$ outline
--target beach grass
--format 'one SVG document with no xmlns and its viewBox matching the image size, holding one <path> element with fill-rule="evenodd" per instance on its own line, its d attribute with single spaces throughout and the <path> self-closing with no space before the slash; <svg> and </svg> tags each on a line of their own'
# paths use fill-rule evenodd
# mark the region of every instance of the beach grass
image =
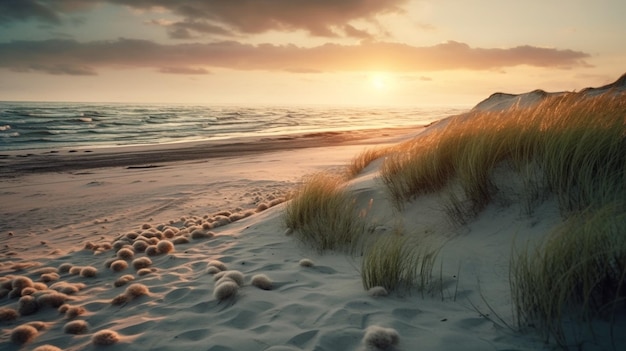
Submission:
<svg viewBox="0 0 626 351">
<path fill-rule="evenodd" d="M 393 151 L 393 146 L 389 147 L 378 147 L 367 149 L 362 152 L 353 158 L 347 167 L 346 173 L 348 179 L 354 178 L 356 176 L 374 161 L 380 158 L 385 156 Z"/>
<path fill-rule="evenodd" d="M 365 221 L 357 215 L 355 200 L 349 194 L 341 177 L 332 174 L 320 173 L 311 176 L 305 180 L 302 186 L 295 192 L 294 196 L 285 209 L 284 221 L 287 227 L 293 230 L 295 236 L 319 251 L 332 250 L 350 251 L 354 249 L 365 230 Z"/>
<path fill-rule="evenodd" d="M 397 152 L 388 155 L 382 167 L 382 179 L 398 208 L 418 195 L 442 190 L 453 179 L 458 182 L 464 196 L 472 205 L 465 207 L 469 213 L 479 213 L 493 198 L 498 189 L 491 176 L 494 169 L 505 161 L 518 171 L 531 194 L 545 188 L 557 197 L 564 215 L 592 206 L 600 206 L 622 191 L 625 183 L 626 145 L 624 131 L 624 116 L 626 112 L 626 99 L 623 94 L 617 95 L 608 94 L 592 97 L 572 93 L 548 98 L 534 106 L 498 112 L 473 112 L 464 118 L 453 119 L 446 126 L 435 129 L 423 137 L 415 139 L 396 148 Z M 539 182 L 536 178 L 537 172 L 542 175 Z M 529 201 L 539 196 L 529 196 Z"/>
<path fill-rule="evenodd" d="M 611 320 L 616 312 L 623 308 L 626 294 L 626 213 L 623 204 L 607 205 L 600 209 L 585 212 L 570 217 L 565 224 L 549 235 L 541 246 L 535 248 L 525 247 L 512 255 L 510 280 L 512 294 L 518 325 L 523 326 L 533 326 L 541 332 L 548 341 L 552 337 L 560 346 L 568 346 L 575 342 L 574 338 L 579 332 L 571 329 L 587 324 L 591 331 L 594 325 L 590 322 L 598 318 Z"/>
<path fill-rule="evenodd" d="M 444 199 L 443 209 L 454 223 L 465 225 L 492 202 L 500 190 L 494 174 L 498 168 L 506 168 L 519 179 L 522 188 L 516 196 L 526 214 L 531 214 L 536 206 L 551 196 L 556 197 L 565 225 L 553 233 L 547 233 L 545 243 L 537 248 L 526 247 L 512 256 L 510 281 L 516 316 L 520 327 L 531 325 L 564 347 L 571 341 L 572 332 L 563 328 L 567 320 L 588 321 L 613 315 L 626 297 L 626 236 L 626 97 L 624 93 L 593 96 L 571 93 L 547 98 L 535 106 L 514 108 L 498 112 L 472 112 L 464 118 L 453 119 L 446 125 L 432 130 L 423 136 L 386 150 L 381 177 L 396 206 L 400 209 L 421 194 L 442 192 Z M 413 276 L 419 254 L 409 249 L 404 237 L 388 237 L 368 246 L 363 260 L 362 275 L 365 288 L 380 285 L 392 290 L 399 285 L 408 285 L 408 276 Z M 378 155 L 370 152 L 358 157 L 357 166 Z"/>
<path fill-rule="evenodd" d="M 371 238 L 365 247 L 361 263 L 361 275 L 363 286 L 366 290 L 376 287 L 383 287 L 388 291 L 410 291 L 415 288 L 422 292 L 428 288 L 432 280 L 433 267 L 439 251 L 416 237 L 399 233 L 390 233 Z"/>
<path fill-rule="evenodd" d="M 506 196 L 520 203 L 523 212 L 530 215 L 541 202 L 553 196 L 557 201 L 565 224 L 557 230 L 546 234 L 544 243 L 536 247 L 529 244 L 519 251 L 514 248 L 510 264 L 510 284 L 515 313 L 520 328 L 533 327 L 562 346 L 570 345 L 573 333 L 563 326 L 592 321 L 596 318 L 613 318 L 618 307 L 623 307 L 626 296 L 626 139 L 626 94 L 620 93 L 591 96 L 575 93 L 549 96 L 532 107 L 517 106 L 505 111 L 474 111 L 437 125 L 412 140 L 390 147 L 367 150 L 353 159 L 348 168 L 348 176 L 355 177 L 374 160 L 384 157 L 380 175 L 393 203 L 399 210 L 422 194 L 440 192 L 444 199 L 443 209 L 454 223 L 465 225 L 496 199 L 502 199 L 501 192 L 510 191 L 510 179 L 498 179 L 498 175 L 515 178 L 521 188 Z M 432 281 L 432 270 L 439 251 L 402 232 L 364 236 L 365 224 L 354 215 L 355 205 L 339 177 L 317 175 L 308 180 L 287 208 L 286 224 L 319 250 L 352 247 L 357 240 L 362 243 L 361 277 L 364 288 L 382 287 L 389 291 L 414 288 L 425 289 Z"/>
<path fill-rule="evenodd" d="M 566 320 L 587 321 L 614 313 L 617 306 L 621 306 L 626 296 L 624 281 L 626 274 L 626 182 L 626 99 L 624 93 L 590 96 L 572 93 L 548 98 L 534 106 L 514 108 L 503 112 L 474 112 L 464 119 L 451 120 L 447 125 L 398 148 L 396 153 L 389 154 L 382 167 L 382 178 L 398 208 L 421 194 L 445 190 L 448 195 L 443 208 L 455 223 L 466 224 L 491 202 L 499 190 L 493 174 L 498 167 L 506 167 L 521 179 L 522 189 L 518 197 L 526 213 L 532 213 L 534 206 L 550 196 L 555 196 L 566 224 L 554 233 L 548 233 L 545 245 L 532 249 L 528 247 L 512 255 L 510 283 L 519 326 L 533 326 L 546 336 L 552 337 L 562 346 L 569 344 L 571 335 L 563 326 Z"/>
</svg>

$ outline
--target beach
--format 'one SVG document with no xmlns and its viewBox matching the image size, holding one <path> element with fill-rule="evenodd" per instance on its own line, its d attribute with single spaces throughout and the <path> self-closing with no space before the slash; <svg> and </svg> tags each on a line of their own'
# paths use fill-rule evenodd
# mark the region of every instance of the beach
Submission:
<svg viewBox="0 0 626 351">
<path fill-rule="evenodd" d="M 83 0 L 0 0 L 0 351 L 490 351 L 626 351 L 626 256 L 626 95 L 625 1 L 491 1 L 353 0 L 349 1 Z"/>
<path fill-rule="evenodd" d="M 363 288 L 359 278 L 357 258 L 337 253 L 320 253 L 285 235 L 280 200 L 308 174 L 340 170 L 358 153 L 369 147 L 395 143 L 419 133 L 420 129 L 370 134 L 365 138 L 342 137 L 338 142 L 335 135 L 302 138 L 289 147 L 281 140 L 262 151 L 262 142 L 253 143 L 253 148 L 239 153 L 232 151 L 209 158 L 176 159 L 176 150 L 188 153 L 189 144 L 155 152 L 173 155 L 163 159 L 143 159 L 147 149 L 123 151 L 119 158 L 108 150 L 92 150 L 107 156 L 99 164 L 82 167 L 60 166 L 53 154 L 24 156 L 37 159 L 37 164 L 46 167 L 45 157 L 50 160 L 48 172 L 17 163 L 13 166 L 23 174 L 2 179 L 2 208 L 2 276 L 24 275 L 36 282 L 47 267 L 57 268 L 65 263 L 80 267 L 90 266 L 97 269 L 97 276 L 88 278 L 61 272 L 49 285 L 60 282 L 85 285 L 82 290 L 67 296 L 67 305 L 84 307 L 86 313 L 74 319 L 85 321 L 89 328 L 77 336 L 62 331 L 70 320 L 53 307 L 42 307 L 37 313 L 2 322 L 2 343 L 4 349 L 33 349 L 40 345 L 54 345 L 64 350 L 97 349 L 90 340 L 95 333 L 104 329 L 116 331 L 121 340 L 106 349 L 116 350 L 169 350 L 175 348 L 218 350 L 329 350 L 366 348 L 361 339 L 367 327 L 377 325 L 399 330 L 401 341 L 397 349 L 465 349 L 498 349 L 510 344 L 519 349 L 536 349 L 540 344 L 500 328 L 468 303 L 481 304 L 480 297 L 468 287 L 477 285 L 469 276 L 452 292 L 455 283 L 451 281 L 439 292 L 382 297 L 371 297 Z M 107 247 L 125 233 L 195 220 L 217 213 L 254 210 L 273 201 L 278 205 L 213 230 L 214 238 L 192 240 L 187 244 L 176 245 L 173 252 L 153 257 L 150 273 L 139 277 L 132 266 L 116 273 L 105 265 L 116 253 Z M 242 271 L 246 279 L 236 298 L 221 302 L 212 295 L 216 284 L 207 270 L 209 261 L 220 260 L 230 269 Z M 114 287 L 115 280 L 128 273 L 135 277 L 132 283 L 145 284 L 150 293 L 117 307 L 110 302 L 127 287 Z M 35 338 L 22 347 L 10 341 L 10 331 L 16 326 L 37 321 L 44 325 Z M 271 291 L 251 286 L 250 278 L 256 274 L 264 274 L 273 280 Z M 58 152 L 67 164 L 87 157 L 85 151 L 69 152 Z M 497 275 L 506 273 L 493 266 L 485 267 L 479 260 L 471 266 Z M 371 188 L 372 172 L 360 178 L 365 189 Z M 3 307 L 17 307 L 17 300 L 3 297 Z M 492 280 L 483 278 L 482 287 L 491 290 Z M 308 258 L 314 264 L 308 268 L 298 263 Z M 128 158 L 140 158 L 141 162 L 125 163 Z M 459 267 L 453 264 L 445 270 L 456 272 Z M 117 159 L 121 160 L 119 166 L 110 165 Z M 487 236 L 496 234 L 485 230 Z"/>
<path fill-rule="evenodd" d="M 357 211 L 368 222 L 367 233 L 384 237 L 404 230 L 406 235 L 428 239 L 436 254 L 429 283 L 418 288 L 392 290 L 365 288 L 361 277 L 363 252 L 322 251 L 305 244 L 285 223 L 285 211 L 296 189 L 314 174 L 344 174 L 353 157 L 369 149 L 390 147 L 409 140 L 424 140 L 447 124 L 438 122 L 429 127 L 402 128 L 239 139 L 228 143 L 203 142 L 114 148 L 86 148 L 3 152 L 0 185 L 3 205 L 0 211 L 0 294 L 0 344 L 4 350 L 168 350 L 180 348 L 202 350 L 548 350 L 556 347 L 531 328 L 521 328 L 515 316 L 510 282 L 512 249 L 539 242 L 551 231 L 565 223 L 561 208 L 554 196 L 543 199 L 529 212 L 524 203 L 513 201 L 526 189 L 509 168 L 497 168 L 492 172 L 494 186 L 502 191 L 465 223 L 452 221 L 445 204 L 453 188 L 423 195 L 397 207 L 381 181 L 381 166 L 387 157 L 377 158 L 345 182 Z M 622 336 L 612 334 L 612 325 L 595 329 L 596 337 L 623 345 Z M 607 344 L 588 342 L 585 349 L 603 349 Z"/>
<path fill-rule="evenodd" d="M 126 231 L 148 220 L 165 222 L 186 215 L 202 215 L 238 208 L 254 208 L 268 196 L 279 197 L 294 189 L 305 175 L 344 166 L 357 153 L 370 146 L 396 142 L 422 130 L 418 127 L 413 129 L 395 129 L 310 135 L 299 138 L 295 136 L 234 141 L 228 144 L 201 142 L 154 146 L 123 147 L 102 149 L 60 150 L 52 154 L 49 150 L 14 151 L 6 152 L 2 161 L 2 199 L 13 204 L 3 208 L 1 228 L 5 233 L 11 231 L 22 234 L 42 235 L 41 241 L 46 239 L 51 228 L 65 228 L 69 225 L 90 225 L 107 222 L 107 231 Z M 119 223 L 119 227 L 109 227 Z"/>
</svg>

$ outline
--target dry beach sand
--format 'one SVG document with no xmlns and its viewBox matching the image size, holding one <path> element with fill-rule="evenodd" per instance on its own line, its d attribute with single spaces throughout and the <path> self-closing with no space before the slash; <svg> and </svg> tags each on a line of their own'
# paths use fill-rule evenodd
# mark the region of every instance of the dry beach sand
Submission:
<svg viewBox="0 0 626 351">
<path fill-rule="evenodd" d="M 424 196 L 395 213 L 378 177 L 380 161 L 374 162 L 349 183 L 358 205 L 380 233 L 391 230 L 399 220 L 407 227 L 445 240 L 436 269 L 441 286 L 431 291 L 373 296 L 363 289 L 359 273 L 360 257 L 336 253 L 319 253 L 285 234 L 282 199 L 309 173 L 340 170 L 357 154 L 370 146 L 396 143 L 422 133 L 423 129 L 303 136 L 272 140 L 247 140 L 224 148 L 197 144 L 170 145 L 162 149 L 140 147 L 134 148 L 2 153 L 0 229 L 0 286 L 0 349 L 5 350 L 32 350 L 48 344 L 63 350 L 356 350 L 377 349 L 365 337 L 378 336 L 381 348 L 388 342 L 393 350 L 526 350 L 553 349 L 532 333 L 519 333 L 506 327 L 514 324 L 508 280 L 509 257 L 514 240 L 533 240 L 562 222 L 556 203 L 547 200 L 529 216 L 517 205 L 492 204 L 467 226 L 454 226 L 441 209 L 439 194 Z M 28 295 L 40 300 L 35 310 L 30 307 Z M 515 188 L 510 178 L 503 174 L 499 181 Z M 216 279 L 224 268 L 228 278 Z M 155 246 L 141 252 L 139 245 Z M 13 317 L 9 309 L 23 312 Z"/>
</svg>

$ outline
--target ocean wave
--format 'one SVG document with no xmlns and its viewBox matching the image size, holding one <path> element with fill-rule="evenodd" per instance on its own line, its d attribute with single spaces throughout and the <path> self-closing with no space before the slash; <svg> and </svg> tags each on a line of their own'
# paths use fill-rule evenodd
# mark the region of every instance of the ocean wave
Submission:
<svg viewBox="0 0 626 351">
<path fill-rule="evenodd" d="M 57 135 L 70 134 L 74 134 L 78 132 L 64 129 L 57 130 L 51 129 L 53 130 L 26 130 L 21 133 L 25 137 L 51 136 Z"/>
<path fill-rule="evenodd" d="M 157 119 L 161 120 L 174 118 L 178 117 L 176 113 L 164 112 L 162 113 L 152 113 L 148 114 L 148 119 Z"/>
<path fill-rule="evenodd" d="M 424 125 L 456 113 L 466 112 L 466 109 L 445 108 L 431 109 L 407 108 L 376 108 L 268 107 L 180 105 L 98 104 L 64 103 L 10 103 L 0 102 L 0 132 L 3 141 L 0 150 L 49 148 L 63 146 L 71 147 L 103 145 L 152 144 L 158 143 L 242 136 L 305 133 L 309 131 L 369 129 L 382 126 L 393 127 Z M 12 137 L 5 137 L 11 133 Z"/>
<path fill-rule="evenodd" d="M 142 119 L 124 119 L 126 120 L 122 120 L 109 122 L 102 123 L 101 127 L 105 127 L 128 126 L 136 126 L 144 124 L 145 121 Z"/>
<path fill-rule="evenodd" d="M 0 134 L 0 137 L 5 138 L 11 138 L 20 137 L 20 133 L 18 132 L 13 132 L 11 133 L 4 133 Z"/>
<path fill-rule="evenodd" d="M 103 117 L 107 116 L 107 114 L 103 112 L 91 110 L 86 110 L 81 112 L 82 116 L 87 117 Z"/>
</svg>

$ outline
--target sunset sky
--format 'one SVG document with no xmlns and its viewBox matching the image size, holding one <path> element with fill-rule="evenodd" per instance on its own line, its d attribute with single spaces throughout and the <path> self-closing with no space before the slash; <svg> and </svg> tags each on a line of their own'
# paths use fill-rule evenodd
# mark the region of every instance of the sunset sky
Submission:
<svg viewBox="0 0 626 351">
<path fill-rule="evenodd" d="M 434 105 L 472 105 L 496 91 L 520 93 L 540 88 L 548 91 L 575 90 L 610 83 L 626 72 L 626 31 L 623 16 L 626 11 L 626 2 L 622 0 L 534 0 L 516 1 L 472 0 L 183 0 L 0 0 L 0 101 L 170 102 L 223 104 L 292 104 L 421 106 Z"/>
</svg>

